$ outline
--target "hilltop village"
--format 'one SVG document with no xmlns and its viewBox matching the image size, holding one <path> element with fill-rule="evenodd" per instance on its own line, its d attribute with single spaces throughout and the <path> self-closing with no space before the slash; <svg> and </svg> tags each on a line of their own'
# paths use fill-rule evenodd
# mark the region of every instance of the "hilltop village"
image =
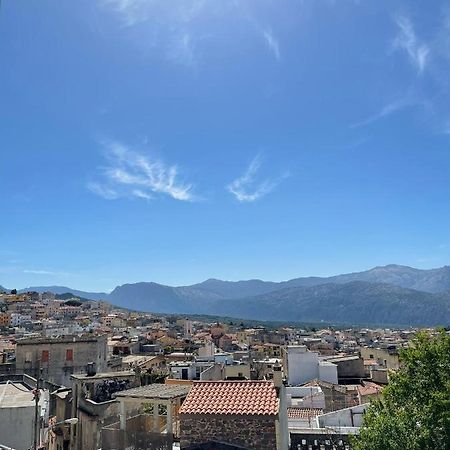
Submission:
<svg viewBox="0 0 450 450">
<path fill-rule="evenodd" d="M 370 400 L 378 397 L 394 372 L 400 367 L 399 353 L 417 333 L 417 329 L 346 329 L 251 325 L 238 321 L 201 321 L 190 318 L 126 311 L 103 301 L 91 301 L 64 294 L 10 291 L 0 294 L 0 445 L 13 449 L 44 448 L 52 450 L 119 449 L 350 449 L 352 435 L 357 433 Z"/>
</svg>

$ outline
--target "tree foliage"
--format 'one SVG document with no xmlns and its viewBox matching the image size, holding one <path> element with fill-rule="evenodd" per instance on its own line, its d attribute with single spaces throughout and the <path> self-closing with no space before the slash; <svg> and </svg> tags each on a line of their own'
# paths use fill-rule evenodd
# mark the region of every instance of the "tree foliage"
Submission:
<svg viewBox="0 0 450 450">
<path fill-rule="evenodd" d="M 389 385 L 384 389 L 382 399 L 374 402 L 369 408 L 365 416 L 359 437 L 355 439 L 354 448 L 358 450 L 450 450 L 450 336 L 442 330 L 439 334 L 433 335 L 423 332 L 419 333 L 409 348 L 402 351 L 400 355 L 402 367 L 397 373 L 392 376 Z"/>
<path fill-rule="evenodd" d="M 69 300 L 65 302 L 65 305 L 68 306 L 73 306 L 77 307 L 82 305 L 82 302 L 74 298 L 74 299 Z"/>
</svg>

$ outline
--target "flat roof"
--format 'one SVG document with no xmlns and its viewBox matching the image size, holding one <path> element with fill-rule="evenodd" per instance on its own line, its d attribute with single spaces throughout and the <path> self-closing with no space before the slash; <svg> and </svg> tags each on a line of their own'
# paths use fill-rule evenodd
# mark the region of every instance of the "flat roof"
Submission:
<svg viewBox="0 0 450 450">
<path fill-rule="evenodd" d="M 117 397 L 149 398 L 156 399 L 169 399 L 181 397 L 185 397 L 188 393 L 191 388 L 191 386 L 173 384 L 168 385 L 164 384 L 155 384 L 134 388 L 118 392 L 114 395 Z"/>
<path fill-rule="evenodd" d="M 122 357 L 122 362 L 124 363 L 143 362 L 147 362 L 160 357 L 157 355 L 128 355 L 124 357 Z"/>
<path fill-rule="evenodd" d="M 20 383 L 10 383 L 6 384 L 0 384 L 0 408 L 27 407 L 34 407 L 34 402 L 32 401 L 34 397 L 32 391 L 27 388 L 24 384 Z"/>
<path fill-rule="evenodd" d="M 96 373 L 95 375 L 89 376 L 88 375 L 84 373 L 80 374 L 75 374 L 71 375 L 71 378 L 79 380 L 100 379 L 116 378 L 134 376 L 136 373 L 132 370 L 128 370 L 130 371 L 108 372 Z"/>
<path fill-rule="evenodd" d="M 16 341 L 16 345 L 25 345 L 48 344 L 48 345 L 61 344 L 75 343 L 82 342 L 96 342 L 100 339 L 105 339 L 107 335 L 96 335 L 92 336 L 84 335 L 80 336 L 76 335 L 64 336 L 58 338 L 44 337 L 23 338 Z"/>
<path fill-rule="evenodd" d="M 325 359 L 325 361 L 336 363 L 336 362 L 345 361 L 359 360 L 360 358 L 359 356 L 355 355 L 348 355 L 344 356 L 339 356 L 328 358 Z"/>
</svg>

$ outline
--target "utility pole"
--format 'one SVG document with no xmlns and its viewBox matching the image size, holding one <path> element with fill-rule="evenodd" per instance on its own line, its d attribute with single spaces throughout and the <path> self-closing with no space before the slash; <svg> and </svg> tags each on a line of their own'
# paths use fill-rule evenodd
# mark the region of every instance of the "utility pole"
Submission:
<svg viewBox="0 0 450 450">
<path fill-rule="evenodd" d="M 39 437 L 40 427 L 38 423 L 39 421 L 39 410 L 40 390 L 40 386 L 41 370 L 39 366 L 38 370 L 38 374 L 36 382 L 36 388 L 34 391 L 35 410 L 34 411 L 34 430 L 33 437 L 34 435 L 33 446 L 33 450 L 38 450 L 39 441 Z"/>
</svg>

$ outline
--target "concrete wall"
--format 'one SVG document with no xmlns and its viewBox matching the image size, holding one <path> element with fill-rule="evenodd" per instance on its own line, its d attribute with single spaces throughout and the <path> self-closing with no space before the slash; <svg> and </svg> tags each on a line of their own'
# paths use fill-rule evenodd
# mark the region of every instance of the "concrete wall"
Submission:
<svg viewBox="0 0 450 450">
<path fill-rule="evenodd" d="M 287 387 L 286 390 L 287 402 L 287 406 L 290 407 L 313 408 L 314 409 L 320 408 L 321 409 L 325 409 L 325 396 L 323 392 L 320 387 Z"/>
<path fill-rule="evenodd" d="M 225 377 L 225 372 L 224 365 L 222 364 L 213 364 L 208 368 L 203 371 L 200 375 L 200 380 L 207 381 L 223 380 Z"/>
<path fill-rule="evenodd" d="M 33 441 L 34 403 L 30 401 L 30 406 L 26 407 L 22 407 L 0 408 L 0 444 L 14 448 L 16 450 L 26 450 L 32 447 Z"/>
<path fill-rule="evenodd" d="M 364 378 L 366 374 L 365 372 L 364 361 L 362 358 L 357 358 L 347 359 L 343 358 L 342 360 L 337 360 L 333 363 L 337 365 L 337 373 L 339 378 Z"/>
<path fill-rule="evenodd" d="M 388 370 L 386 369 L 372 369 L 370 373 L 373 382 L 381 384 L 387 384 L 388 382 Z"/>
<path fill-rule="evenodd" d="M 339 410 L 327 413 L 318 417 L 318 423 L 321 428 L 330 427 L 361 427 L 364 413 L 368 406 L 368 404 L 364 404 L 348 408 Z"/>
<path fill-rule="evenodd" d="M 58 385 L 71 386 L 70 375 L 76 373 L 83 373 L 86 369 L 86 365 L 90 362 L 95 362 L 96 366 L 97 372 L 107 371 L 107 345 L 106 336 L 93 336 L 92 338 L 86 339 L 75 339 L 71 340 L 66 338 L 50 340 L 48 339 L 27 339 L 23 341 L 18 341 L 16 351 L 16 367 L 17 371 L 27 373 L 36 378 L 39 366 L 43 369 L 42 377 Z M 73 358 L 71 362 L 66 359 L 66 349 L 73 349 Z M 42 361 L 42 351 L 47 350 L 49 356 L 47 362 Z"/>
<path fill-rule="evenodd" d="M 276 427 L 276 416 L 216 415 L 205 414 L 201 415 L 192 415 L 180 414 L 181 424 L 181 433 L 180 440 L 182 449 L 194 444 L 198 444 L 215 441 L 241 446 L 250 450 L 273 450 L 277 449 Z"/>
<path fill-rule="evenodd" d="M 247 378 L 245 379 L 250 379 L 250 365 L 246 364 L 229 364 L 225 365 L 225 377 L 239 377 L 241 376 Z"/>
<path fill-rule="evenodd" d="M 360 354 L 363 359 L 375 359 L 379 365 L 383 366 L 388 369 L 398 370 L 400 365 L 399 362 L 399 357 L 397 353 L 389 353 L 387 349 L 379 348 L 367 348 L 365 347 L 360 349 Z"/>
<path fill-rule="evenodd" d="M 285 351 L 284 358 L 284 364 L 287 375 L 287 381 L 290 386 L 297 386 L 308 382 L 317 379 L 331 383 L 338 384 L 338 369 L 337 365 L 327 361 L 322 360 L 316 352 L 309 351 L 305 345 L 296 345 L 294 346 L 288 346 Z M 361 369 L 365 370 L 363 364 Z"/>
<path fill-rule="evenodd" d="M 319 365 L 319 379 L 330 383 L 337 384 L 338 382 L 338 369 L 336 365 L 331 363 L 324 362 L 320 362 Z"/>
<path fill-rule="evenodd" d="M 185 365 L 171 365 L 169 371 L 170 369 L 170 378 L 175 379 L 183 379 L 183 371 L 187 371 L 187 378 L 184 378 L 191 380 L 196 378 L 196 366 L 193 364 L 187 364 Z"/>
<path fill-rule="evenodd" d="M 287 368 L 287 377 L 289 385 L 296 385 L 303 384 L 314 379 L 319 378 L 319 363 L 318 354 L 307 350 L 306 346 L 288 346 L 286 350 Z"/>
<path fill-rule="evenodd" d="M 287 402 L 286 387 L 282 384 L 278 389 L 279 406 L 279 410 L 278 419 L 276 422 L 276 428 L 277 450 L 287 450 L 289 446 L 289 426 L 287 412 Z"/>
</svg>

